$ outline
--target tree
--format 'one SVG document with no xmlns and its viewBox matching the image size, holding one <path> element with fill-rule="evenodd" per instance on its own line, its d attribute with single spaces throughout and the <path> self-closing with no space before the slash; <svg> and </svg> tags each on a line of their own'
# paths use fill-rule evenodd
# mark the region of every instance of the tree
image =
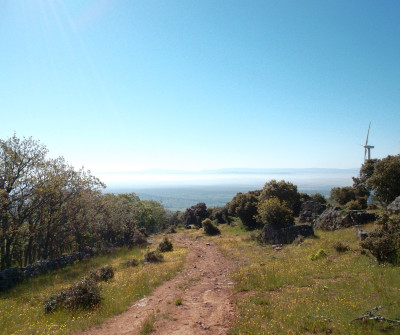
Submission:
<svg viewBox="0 0 400 335">
<path fill-rule="evenodd" d="M 201 223 L 204 219 L 208 218 L 210 214 L 205 203 L 197 203 L 196 205 L 189 207 L 191 208 L 186 209 L 184 216 L 184 222 L 185 226 L 194 225 L 198 226 L 196 227 L 201 227 Z"/>
<path fill-rule="evenodd" d="M 279 227 L 290 225 L 293 225 L 294 223 L 293 213 L 291 209 L 289 209 L 285 201 L 281 201 L 278 197 L 273 197 L 266 200 L 260 202 L 258 206 L 258 216 L 263 224 L 268 224 Z"/>
<path fill-rule="evenodd" d="M 369 159 L 364 162 L 360 168 L 359 177 L 353 177 L 353 188 L 355 191 L 357 197 L 367 197 L 370 195 L 371 189 L 370 185 L 368 185 L 367 181 L 373 175 L 375 168 L 376 163 L 380 160 L 377 159 Z"/>
<path fill-rule="evenodd" d="M 2 195 L 0 214 L 0 246 L 1 270 L 11 266 L 12 257 L 11 253 L 14 242 L 18 239 L 18 235 L 22 233 L 22 225 L 25 219 L 31 210 L 31 202 L 27 200 L 34 194 L 38 181 L 38 172 L 44 163 L 45 157 L 47 152 L 47 148 L 31 138 L 19 140 L 15 133 L 12 137 L 5 141 L 0 139 L 0 188 Z"/>
<path fill-rule="evenodd" d="M 251 191 L 244 194 L 240 192 L 236 194 L 234 198 L 229 202 L 228 209 L 229 213 L 233 216 L 239 217 L 244 225 L 249 229 L 253 229 L 260 228 L 261 224 L 257 221 L 256 217 L 258 213 L 257 210 L 257 206 L 259 201 L 259 197 L 260 191 Z"/>
<path fill-rule="evenodd" d="M 318 202 L 322 204 L 326 204 L 327 200 L 326 199 L 323 195 L 319 193 L 315 193 L 315 194 L 310 195 L 310 200 L 316 202 Z"/>
<path fill-rule="evenodd" d="M 374 191 L 376 196 L 380 201 L 386 205 L 393 201 L 396 197 L 400 195 L 400 155 L 392 156 L 390 155 L 385 158 L 376 162 L 373 174 L 367 180 L 367 185 Z"/>
<path fill-rule="evenodd" d="M 350 186 L 345 186 L 347 187 L 336 187 L 331 189 L 330 196 L 331 200 L 335 201 L 336 202 L 340 205 L 344 205 L 350 201 L 352 200 L 356 200 L 356 193 L 354 188 Z"/>
<path fill-rule="evenodd" d="M 265 184 L 261 193 L 260 198 L 260 202 L 263 202 L 268 199 L 276 197 L 281 201 L 285 201 L 288 208 L 292 211 L 295 216 L 298 216 L 301 207 L 300 194 L 297 189 L 297 186 L 289 182 L 282 180 L 278 182 L 275 180 L 271 180 Z"/>
</svg>

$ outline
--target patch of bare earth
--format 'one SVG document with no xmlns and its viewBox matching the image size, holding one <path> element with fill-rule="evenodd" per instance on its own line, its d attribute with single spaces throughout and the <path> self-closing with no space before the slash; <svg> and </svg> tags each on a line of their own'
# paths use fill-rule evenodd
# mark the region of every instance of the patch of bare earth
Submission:
<svg viewBox="0 0 400 335">
<path fill-rule="evenodd" d="M 229 277 L 236 265 L 232 260 L 225 258 L 212 242 L 208 243 L 200 238 L 192 240 L 183 234 L 177 234 L 173 236 L 174 243 L 185 245 L 189 250 L 185 269 L 174 278 L 155 289 L 151 295 L 136 302 L 125 312 L 104 322 L 100 328 L 94 328 L 82 333 L 86 335 L 117 334 L 139 334 L 144 321 L 151 315 L 155 315 L 154 332 L 151 334 L 183 334 L 187 335 L 194 334 L 226 334 L 235 315 L 235 300 L 233 288 L 234 284 Z M 183 301 L 181 305 L 175 303 L 179 299 Z"/>
</svg>

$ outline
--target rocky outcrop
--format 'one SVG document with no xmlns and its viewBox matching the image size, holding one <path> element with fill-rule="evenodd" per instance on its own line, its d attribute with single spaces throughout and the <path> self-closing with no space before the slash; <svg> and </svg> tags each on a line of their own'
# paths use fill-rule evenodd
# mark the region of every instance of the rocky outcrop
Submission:
<svg viewBox="0 0 400 335">
<path fill-rule="evenodd" d="M 326 207 L 326 205 L 319 202 L 311 201 L 307 201 L 302 204 L 301 209 L 299 216 L 299 222 L 302 223 L 310 223 L 314 221 L 317 217 L 325 211 Z"/>
<path fill-rule="evenodd" d="M 339 207 L 333 207 L 325 210 L 316 220 L 314 226 L 315 229 L 330 230 L 335 230 L 339 229 L 354 226 L 361 225 L 377 220 L 377 215 L 373 213 L 369 213 L 365 211 L 361 210 L 353 210 L 345 212 Z"/>
<path fill-rule="evenodd" d="M 263 229 L 260 237 L 263 243 L 272 244 L 290 244 L 299 236 L 307 237 L 314 236 L 314 231 L 311 225 L 294 225 L 279 227 L 272 225 L 266 224 Z"/>
<path fill-rule="evenodd" d="M 400 214 L 400 196 L 398 196 L 392 203 L 387 206 L 387 211 L 391 214 Z"/>
</svg>

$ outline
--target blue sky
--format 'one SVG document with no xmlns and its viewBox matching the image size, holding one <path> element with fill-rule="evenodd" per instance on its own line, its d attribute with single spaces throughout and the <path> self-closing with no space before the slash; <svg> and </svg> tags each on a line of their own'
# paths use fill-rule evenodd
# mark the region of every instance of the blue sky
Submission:
<svg viewBox="0 0 400 335">
<path fill-rule="evenodd" d="M 370 144 L 375 145 L 371 156 L 380 158 L 400 152 L 400 1 L 283 1 L 214 1 L 58 0 L 0 0 L 0 138 L 6 139 L 15 131 L 18 136 L 31 136 L 47 146 L 52 157 L 63 156 L 76 167 L 84 166 L 96 174 L 109 171 L 129 171 L 153 168 L 194 170 L 226 168 L 357 168 L 362 164 L 364 152 L 363 143 L 371 120 Z"/>
</svg>

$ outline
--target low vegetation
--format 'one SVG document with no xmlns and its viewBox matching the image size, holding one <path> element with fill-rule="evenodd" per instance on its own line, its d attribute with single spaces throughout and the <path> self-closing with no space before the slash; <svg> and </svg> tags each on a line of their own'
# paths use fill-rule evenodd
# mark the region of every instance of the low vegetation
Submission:
<svg viewBox="0 0 400 335">
<path fill-rule="evenodd" d="M 211 236 L 219 235 L 221 232 L 218 227 L 214 225 L 210 219 L 206 219 L 202 221 L 202 224 L 204 231 L 205 234 Z"/>
<path fill-rule="evenodd" d="M 223 235 L 215 241 L 226 255 L 237 260 L 242 264 L 234 275 L 236 283 L 235 289 L 240 293 L 236 302 L 239 316 L 229 334 L 378 334 L 395 334 L 399 329 L 386 322 L 349 322 L 375 307 L 383 305 L 382 314 L 389 318 L 400 320 L 400 291 L 399 268 L 388 265 L 382 266 L 369 254 L 363 254 L 354 227 L 331 232 L 317 231 L 317 238 L 304 240 L 300 245 L 295 244 L 283 246 L 282 250 L 259 244 L 250 237 L 251 233 L 243 230 L 239 227 L 223 227 Z M 337 252 L 335 246 L 338 241 L 345 241 L 352 252 Z M 309 259 L 310 255 L 324 255 L 313 261 Z M 365 229 L 371 229 L 375 224 L 370 224 Z"/>
<path fill-rule="evenodd" d="M 78 329 L 83 329 L 99 324 L 105 319 L 113 315 L 121 313 L 131 304 L 149 294 L 153 288 L 170 279 L 182 268 L 187 249 L 175 247 L 174 251 L 166 253 L 162 263 L 139 264 L 134 267 L 127 267 L 126 263 L 133 259 L 144 259 L 146 250 L 135 248 L 123 248 L 110 254 L 87 259 L 72 266 L 52 272 L 22 283 L 6 292 L 0 293 L 0 334 L 68 334 Z M 114 277 L 106 282 L 102 281 L 94 284 L 100 288 L 101 303 L 87 302 L 92 305 L 90 309 L 78 308 L 65 308 L 61 305 L 49 314 L 45 314 L 44 301 L 64 290 L 65 291 L 93 271 L 107 266 L 112 266 L 114 273 Z M 82 289 L 86 288 L 89 281 L 80 284 Z"/>
</svg>

